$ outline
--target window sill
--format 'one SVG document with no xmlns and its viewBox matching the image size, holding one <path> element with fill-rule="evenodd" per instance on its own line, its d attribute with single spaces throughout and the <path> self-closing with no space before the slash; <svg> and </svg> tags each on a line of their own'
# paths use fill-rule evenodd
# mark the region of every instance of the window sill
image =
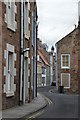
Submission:
<svg viewBox="0 0 80 120">
<path fill-rule="evenodd" d="M 7 28 L 12 31 L 15 32 L 17 31 L 9 25 L 8 24 Z"/>
<path fill-rule="evenodd" d="M 8 92 L 6 92 L 6 97 L 13 97 L 14 96 L 14 92 L 12 91 Z"/>
<path fill-rule="evenodd" d="M 27 35 L 25 35 L 25 37 L 28 41 L 29 40 L 29 36 Z"/>
<path fill-rule="evenodd" d="M 61 69 L 70 69 L 70 67 L 61 67 Z"/>
<path fill-rule="evenodd" d="M 70 89 L 70 87 L 63 87 L 66 89 Z"/>
</svg>

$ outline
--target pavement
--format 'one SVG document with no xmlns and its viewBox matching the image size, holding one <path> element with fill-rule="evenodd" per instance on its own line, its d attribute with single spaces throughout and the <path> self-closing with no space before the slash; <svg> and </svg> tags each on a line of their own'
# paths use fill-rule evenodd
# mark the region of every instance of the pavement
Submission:
<svg viewBox="0 0 80 120">
<path fill-rule="evenodd" d="M 46 107 L 47 106 L 47 102 L 44 97 L 40 94 L 38 93 L 37 97 L 33 99 L 30 103 L 25 103 L 24 105 L 18 106 L 8 109 L 2 111 L 2 118 L 5 120 L 7 118 L 13 118 L 11 119 L 15 118 L 14 119 L 24 118 L 26 115 L 26 119 L 28 115 L 29 117 L 29 115 L 38 111 Z"/>
</svg>

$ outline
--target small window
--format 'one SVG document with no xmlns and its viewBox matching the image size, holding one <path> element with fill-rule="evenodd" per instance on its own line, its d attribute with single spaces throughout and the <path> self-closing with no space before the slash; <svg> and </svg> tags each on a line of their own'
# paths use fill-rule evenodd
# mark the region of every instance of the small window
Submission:
<svg viewBox="0 0 80 120">
<path fill-rule="evenodd" d="M 28 6 L 28 2 L 25 2 L 25 11 L 24 15 L 25 17 L 24 21 L 25 27 L 25 36 L 28 37 L 28 27 L 29 29 L 28 20 L 29 15 Z"/>
<path fill-rule="evenodd" d="M 40 58 L 39 60 L 39 55 L 37 55 L 37 59 L 39 62 Z"/>
<path fill-rule="evenodd" d="M 7 0 L 6 8 L 5 21 L 7 23 L 7 27 L 11 30 L 15 32 L 15 30 L 17 26 L 17 24 L 15 20 L 16 8 L 15 2 L 10 1 L 12 0 Z"/>
<path fill-rule="evenodd" d="M 70 67 L 70 54 L 62 54 L 61 57 L 61 68 L 65 69 L 69 69 Z"/>
<path fill-rule="evenodd" d="M 12 80 L 12 76 L 13 64 L 13 54 L 14 53 L 10 52 L 8 54 L 8 91 L 11 91 L 11 86 Z"/>
<path fill-rule="evenodd" d="M 45 67 L 42 67 L 42 74 L 46 74 L 46 70 Z"/>
<path fill-rule="evenodd" d="M 64 86 L 64 88 L 70 88 L 70 74 L 68 73 L 62 73 L 61 76 L 61 86 Z"/>
</svg>

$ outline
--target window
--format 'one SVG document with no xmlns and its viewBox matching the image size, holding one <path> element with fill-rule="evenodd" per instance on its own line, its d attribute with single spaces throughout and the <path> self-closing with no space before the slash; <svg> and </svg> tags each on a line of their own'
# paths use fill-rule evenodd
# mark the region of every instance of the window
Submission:
<svg viewBox="0 0 80 120">
<path fill-rule="evenodd" d="M 61 86 L 64 86 L 64 88 L 70 88 L 70 74 L 68 73 L 62 73 L 61 76 Z"/>
<path fill-rule="evenodd" d="M 33 21 L 34 23 L 33 18 L 33 11 L 32 14 L 32 44 L 34 47 L 34 40 L 33 42 L 34 38 L 33 36 L 34 28 L 33 30 L 34 26 L 33 28 Z"/>
<path fill-rule="evenodd" d="M 14 1 L 13 3 L 11 0 L 7 0 L 6 4 L 6 8 L 5 21 L 7 23 L 7 27 L 11 30 L 15 32 L 15 31 L 17 27 L 17 22 L 15 20 L 15 15 L 17 12 L 17 8 Z"/>
<path fill-rule="evenodd" d="M 46 71 L 45 67 L 42 67 L 42 74 L 45 74 L 46 72 Z"/>
<path fill-rule="evenodd" d="M 51 54 L 50 56 L 50 64 L 52 64 L 53 60 L 53 56 Z"/>
<path fill-rule="evenodd" d="M 62 54 L 61 57 L 61 68 L 68 69 L 70 68 L 70 54 Z"/>
<path fill-rule="evenodd" d="M 37 59 L 39 62 L 40 58 L 39 60 L 39 55 L 37 55 Z"/>
<path fill-rule="evenodd" d="M 29 16 L 29 2 L 25 2 L 25 6 L 24 4 L 25 8 L 24 17 L 25 15 L 24 20 L 25 32 L 24 30 L 25 34 L 25 36 L 28 40 L 30 35 L 29 36 L 29 31 L 30 33 L 29 28 L 30 19 Z"/>
<path fill-rule="evenodd" d="M 13 64 L 13 53 L 12 52 L 8 52 L 8 91 L 11 91 L 11 86 L 12 80 L 12 76 Z"/>
<path fill-rule="evenodd" d="M 4 72 L 5 80 L 4 89 L 4 93 L 6 93 L 6 97 L 10 97 L 15 95 L 14 94 L 16 90 L 16 84 L 14 82 L 15 78 L 14 80 L 14 76 L 16 76 L 16 71 L 15 64 L 16 58 L 16 54 L 14 50 L 15 50 L 13 45 L 7 44 L 7 48 L 4 52 L 4 57 L 6 61 L 6 66 L 4 66 Z"/>
</svg>

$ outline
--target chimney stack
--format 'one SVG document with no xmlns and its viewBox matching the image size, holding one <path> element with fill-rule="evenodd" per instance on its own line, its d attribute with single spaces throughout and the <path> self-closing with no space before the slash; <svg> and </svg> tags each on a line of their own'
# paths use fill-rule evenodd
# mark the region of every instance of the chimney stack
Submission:
<svg viewBox="0 0 80 120">
<path fill-rule="evenodd" d="M 78 3 L 78 24 L 80 27 L 80 0 Z"/>
</svg>

